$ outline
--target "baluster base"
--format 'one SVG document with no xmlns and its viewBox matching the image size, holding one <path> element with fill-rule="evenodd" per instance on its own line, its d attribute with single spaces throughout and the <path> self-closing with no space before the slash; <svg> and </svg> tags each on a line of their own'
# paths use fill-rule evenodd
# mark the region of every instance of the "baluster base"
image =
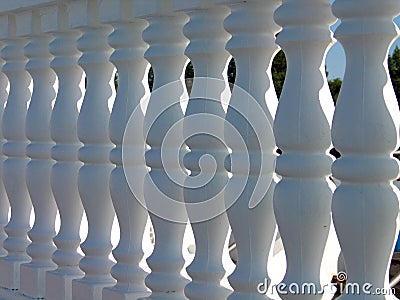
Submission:
<svg viewBox="0 0 400 300">
<path fill-rule="evenodd" d="M 229 300 L 271 300 L 274 299 L 269 297 L 265 294 L 259 293 L 247 293 L 233 292 L 233 293 L 229 295 L 226 299 Z"/>
<path fill-rule="evenodd" d="M 175 300 L 188 300 L 188 299 L 184 294 L 183 292 L 175 293 L 176 292 L 171 292 L 169 293 L 153 293 L 149 296 L 144 298 L 137 299 L 140 300 L 170 300 L 168 299 Z"/>
<path fill-rule="evenodd" d="M 81 270 L 76 270 L 68 272 L 57 270 L 51 271 L 46 274 L 46 299 L 51 300 L 60 300 L 58 299 L 72 300 L 72 282 L 74 279 L 78 279 L 83 278 L 84 274 Z"/>
<path fill-rule="evenodd" d="M 7 235 L 4 230 L 5 224 L 1 224 L 0 227 L 0 240 L 3 244 L 6 239 L 7 237 Z M 7 250 L 6 250 L 2 247 L 4 246 L 0 247 L 0 257 L 4 257 L 7 256 L 8 253 Z"/>
<path fill-rule="evenodd" d="M 110 287 L 112 288 L 105 288 L 103 291 L 103 299 L 124 300 L 135 300 L 142 299 L 147 297 L 151 294 L 150 292 L 142 291 L 126 291 L 119 289 L 115 287 Z"/>
<path fill-rule="evenodd" d="M 23 264 L 20 268 L 21 275 L 20 282 L 20 290 L 23 294 L 33 298 L 45 298 L 46 294 L 46 272 L 54 270 L 56 267 L 56 265 L 44 266 L 40 266 L 29 264 Z"/>
<path fill-rule="evenodd" d="M 114 286 L 116 282 L 110 277 L 109 279 L 105 279 L 102 283 L 96 277 L 96 281 L 84 278 L 82 279 L 73 280 L 72 287 L 72 294 L 74 300 L 99 300 L 103 299 L 102 296 L 103 288 Z"/>
<path fill-rule="evenodd" d="M 185 294 L 187 298 L 192 300 L 215 299 L 222 299 L 220 300 L 226 299 L 230 293 L 230 291 L 222 286 L 205 282 L 195 282 L 191 281 L 185 288 Z"/>
<path fill-rule="evenodd" d="M 22 264 L 30 262 L 29 256 L 22 256 L 24 257 L 12 258 L 8 257 L 4 257 L 0 259 L 0 286 L 4 287 L 8 289 L 17 290 L 20 288 L 20 268 Z"/>
</svg>

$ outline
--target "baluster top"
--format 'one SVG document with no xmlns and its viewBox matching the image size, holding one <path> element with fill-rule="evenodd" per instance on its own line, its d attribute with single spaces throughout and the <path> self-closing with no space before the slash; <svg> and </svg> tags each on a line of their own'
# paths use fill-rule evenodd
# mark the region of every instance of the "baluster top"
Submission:
<svg viewBox="0 0 400 300">
<path fill-rule="evenodd" d="M 0 39 L 3 39 L 14 38 L 17 36 L 16 33 L 16 22 L 15 15 L 11 14 L 7 14 L 3 15 L 0 15 Z"/>
<path fill-rule="evenodd" d="M 30 9 L 34 7 L 38 7 L 59 3 L 63 1 L 61 0 L 11 0 L 13 1 L 7 0 L 0 0 L 0 12 L 4 13 L 8 13 L 14 11 L 20 11 Z"/>
<path fill-rule="evenodd" d="M 100 15 L 100 10 L 99 8 L 102 1 L 98 0 L 75 0 L 73 1 L 69 1 L 68 6 L 69 26 L 72 28 L 77 28 L 77 29 L 86 27 L 87 28 L 94 27 L 92 28 L 101 26 Z"/>
<path fill-rule="evenodd" d="M 33 36 L 37 36 L 42 34 L 43 33 L 41 29 L 41 20 L 40 13 L 39 9 L 33 8 L 33 9 L 21 11 L 15 13 L 16 21 L 16 35 L 19 36 L 26 36 L 24 37 Z"/>
<path fill-rule="evenodd" d="M 331 41 L 333 35 L 330 29 L 330 25 L 334 24 L 336 20 L 332 13 L 329 0 L 283 0 L 281 6 L 277 8 L 274 14 L 274 21 L 283 28 L 276 40 L 278 44 L 282 46 L 282 42 L 293 42 L 297 43 L 300 41 Z M 303 8 L 307 5 L 307 9 Z"/>
<path fill-rule="evenodd" d="M 250 3 L 256 3 L 261 1 L 259 0 L 249 0 L 245 1 L 241 0 L 214 0 L 214 3 L 217 4 L 225 4 L 229 5 L 236 4 L 242 4 L 247 2 Z M 261 0 L 263 1 L 265 0 Z"/>
<path fill-rule="evenodd" d="M 54 32 L 59 31 L 68 30 L 68 17 L 67 6 L 62 4 L 57 4 L 55 5 L 51 5 L 44 7 L 40 9 L 41 23 L 41 28 L 43 32 Z"/>
<path fill-rule="evenodd" d="M 102 0 L 100 6 L 100 17 L 101 21 L 105 23 L 126 22 L 134 22 L 134 1 L 130 0 Z"/>
<path fill-rule="evenodd" d="M 160 16 L 175 16 L 177 12 L 174 12 L 173 0 L 136 0 L 134 4 L 135 12 L 135 16 L 139 18 L 148 18 Z"/>
<path fill-rule="evenodd" d="M 343 36 L 347 36 L 351 37 L 356 36 L 374 35 L 379 36 L 389 36 L 389 38 L 394 38 L 400 34 L 399 30 L 394 22 L 388 22 L 389 18 L 394 19 L 398 14 L 400 10 L 400 1 L 396 0 L 385 0 L 377 1 L 373 0 L 353 1 L 348 1 L 336 0 L 332 6 L 332 11 L 335 16 L 341 19 L 341 23 L 335 31 L 335 37 L 339 38 Z"/>
<path fill-rule="evenodd" d="M 173 7 L 175 11 L 180 11 L 199 10 L 212 8 L 215 5 L 213 0 L 174 0 L 173 3 Z"/>
</svg>

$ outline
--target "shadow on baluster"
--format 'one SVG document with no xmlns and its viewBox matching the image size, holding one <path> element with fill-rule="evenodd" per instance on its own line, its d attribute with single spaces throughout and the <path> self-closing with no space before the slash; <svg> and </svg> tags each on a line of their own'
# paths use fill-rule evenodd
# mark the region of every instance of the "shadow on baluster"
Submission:
<svg viewBox="0 0 400 300">
<path fill-rule="evenodd" d="M 275 236 L 276 227 L 272 204 L 274 189 L 276 184 L 273 175 L 275 164 L 275 157 L 274 153 L 275 143 L 271 125 L 274 117 L 278 101 L 275 92 L 270 71 L 271 62 L 277 50 L 274 40 L 274 34 L 280 29 L 273 21 L 273 13 L 280 1 L 252 1 L 237 3 L 240 1 L 217 1 L 229 5 L 232 11 L 224 23 L 224 28 L 233 35 L 226 47 L 235 59 L 237 74 L 226 118 L 225 133 L 225 139 L 232 152 L 226 162 L 226 167 L 232 174 L 230 181 L 231 188 L 226 190 L 225 199 L 229 219 L 236 242 L 238 257 L 236 269 L 228 279 L 234 291 L 227 299 L 263 299 L 267 298 L 257 289 L 260 283 L 271 282 L 267 273 L 268 255 Z M 238 191 L 237 186 L 244 184 L 242 191 Z M 244 142 L 243 146 L 238 142 L 241 138 Z"/>
<path fill-rule="evenodd" d="M 144 116 L 140 106 L 141 99 L 149 97 L 149 88 L 144 86 L 148 76 L 149 64 L 144 58 L 144 53 L 148 47 L 142 39 L 142 33 L 147 24 L 145 20 L 133 18 L 134 2 L 127 0 L 111 0 L 101 2 L 100 12 L 101 18 L 114 26 L 115 30 L 109 37 L 109 43 L 115 49 L 110 59 L 117 68 L 118 72 L 118 89 L 109 123 L 110 139 L 116 146 L 111 152 L 110 161 L 116 165 L 110 176 L 110 188 L 113 204 L 118 218 L 120 229 L 120 240 L 118 246 L 113 250 L 113 254 L 117 261 L 111 270 L 111 274 L 117 281 L 115 286 L 103 289 L 103 299 L 135 300 L 150 295 L 144 283 L 147 273 L 140 268 L 139 264 L 143 257 L 142 242 L 143 234 L 148 217 L 147 212 L 141 203 L 143 199 L 143 182 L 147 171 L 144 158 L 145 148 L 145 143 L 143 135 L 143 124 Z M 132 175 L 136 189 L 131 189 L 124 174 Z M 127 129 L 128 120 L 130 124 Z"/>
<path fill-rule="evenodd" d="M 287 73 L 274 124 L 274 131 L 277 147 L 283 151 L 277 160 L 276 172 L 283 177 L 277 185 L 274 195 L 274 212 L 285 250 L 287 261 L 287 270 L 282 282 L 285 286 L 279 293 L 281 298 L 286 300 L 295 299 L 322 299 L 321 288 L 330 281 L 321 283 L 321 263 L 330 229 L 331 218 L 330 211 L 331 199 L 334 186 L 329 177 L 333 157 L 328 154 L 331 144 L 330 127 L 334 109 L 333 101 L 328 86 L 325 73 L 325 58 L 327 51 L 333 43 L 332 35 L 329 26 L 336 21 L 331 12 L 329 0 L 283 0 L 282 5 L 275 11 L 274 20 L 283 27 L 277 38 L 277 44 L 281 46 L 286 55 L 288 66 Z"/>
<path fill-rule="evenodd" d="M 152 272 L 145 279 L 146 286 L 153 292 L 149 299 L 185 299 L 183 290 L 188 281 L 180 274 L 184 264 L 182 253 L 183 236 L 186 227 L 187 215 L 183 203 L 183 188 L 172 181 L 166 171 L 178 174 L 183 171 L 180 169 L 171 169 L 165 168 L 160 154 L 162 147 L 163 138 L 167 132 L 183 115 L 180 104 L 175 102 L 187 93 L 183 81 L 183 72 L 188 60 L 184 55 L 184 49 L 188 43 L 181 30 L 188 19 L 184 14 L 172 12 L 172 0 L 143 0 L 137 2 L 136 17 L 149 20 L 149 25 L 143 33 L 143 38 L 149 45 L 149 49 L 145 52 L 145 57 L 152 65 L 154 72 L 154 82 L 153 91 L 148 105 L 144 122 L 144 134 L 147 143 L 151 148 L 146 153 L 146 165 L 152 169 L 145 177 L 144 188 L 144 198 L 154 228 L 155 238 L 155 245 L 153 254 L 146 260 Z M 162 148 L 171 153 L 175 153 L 181 159 L 185 151 L 177 142 Z M 182 128 L 178 126 L 178 133 L 175 140 L 181 142 Z"/>
<path fill-rule="evenodd" d="M 393 22 L 394 17 L 400 14 L 400 2 L 392 0 L 374 1 L 363 1 L 362 5 L 357 1 L 336 0 L 333 5 L 333 13 L 342 21 L 334 35 L 345 49 L 346 59 L 346 67 L 343 83 L 336 107 L 332 129 L 332 138 L 334 146 L 342 155 L 332 166 L 333 176 L 341 181 L 334 194 L 332 202 L 332 215 L 346 266 L 346 287 L 355 286 L 359 288 L 358 293 L 351 289 L 345 290 L 339 300 L 355 299 L 387 300 L 397 298 L 390 294 L 388 272 L 395 241 L 398 235 L 399 191 L 391 182 L 399 177 L 399 162 L 392 156 L 399 146 L 400 114 L 388 71 L 387 62 L 388 50 L 400 31 Z"/>
<path fill-rule="evenodd" d="M 3 246 L 4 241 L 7 237 L 4 228 L 8 222 L 9 208 L 10 207 L 3 180 L 3 165 L 6 157 L 3 153 L 2 149 L 0 153 L 0 257 L 6 256 L 7 252 Z M 9 83 L 7 78 L 1 70 L 0 72 L 0 125 L 2 122 L 4 107 L 8 97 L 7 87 Z M 1 149 L 6 141 L 5 141 L 2 129 L 0 127 L 0 147 Z M 0 71 L 5 62 L 0 56 Z M 0 49 L 3 49 L 5 47 L 5 43 L 0 41 Z"/>
<path fill-rule="evenodd" d="M 109 159 L 110 152 L 112 148 L 108 129 L 110 113 L 108 105 L 110 99 L 114 98 L 114 67 L 109 61 L 112 50 L 108 43 L 107 38 L 113 30 L 112 26 L 100 24 L 99 15 L 100 0 L 70 2 L 70 22 L 73 28 L 79 28 L 83 34 L 77 43 L 78 48 L 82 53 L 78 63 L 84 69 L 87 79 L 87 86 L 78 120 L 78 136 L 83 145 L 79 150 L 79 159 L 85 164 L 79 169 L 78 182 L 78 189 L 88 221 L 88 234 L 86 240 L 81 244 L 81 248 L 85 255 L 80 261 L 79 266 L 85 274 L 84 278 L 72 280 L 72 295 L 73 299 L 97 300 L 102 298 L 102 291 L 104 287 L 113 286 L 115 282 L 110 273 L 113 264 L 109 258 L 112 248 L 111 239 L 111 230 L 115 214 L 110 195 L 109 182 L 111 172 L 113 167 Z"/>
<path fill-rule="evenodd" d="M 229 99 L 230 93 L 226 73 L 229 55 L 224 46 L 230 35 L 223 29 L 223 21 L 229 12 L 229 8 L 222 6 L 216 6 L 208 1 L 183 1 L 175 0 L 174 5 L 174 10 L 184 12 L 190 17 L 189 22 L 183 27 L 183 32 L 190 42 L 185 51 L 186 56 L 190 58 L 194 69 L 193 86 L 183 122 L 183 138 L 181 142 L 186 144 L 191 151 L 184 156 L 183 162 L 190 174 L 180 183 L 184 188 L 184 200 L 196 243 L 196 249 L 194 259 L 186 269 L 192 280 L 185 287 L 185 296 L 189 299 L 225 299 L 230 291 L 219 284 L 226 273 L 222 261 L 222 255 L 229 226 L 224 204 L 223 192 L 228 180 L 228 174 L 224 167 L 224 160 L 228 152 L 224 142 L 223 134 L 225 113 L 222 106 Z"/>
<path fill-rule="evenodd" d="M 83 71 L 77 62 L 81 54 L 77 49 L 76 42 L 81 35 L 79 31 L 69 30 L 67 25 L 68 17 L 67 7 L 63 5 L 42 8 L 42 17 L 46 19 L 43 29 L 54 34 L 54 39 L 50 44 L 50 52 L 55 56 L 50 65 L 58 77 L 58 88 L 57 95 L 50 121 L 51 136 L 56 144 L 51 151 L 52 157 L 56 162 L 52 169 L 51 180 L 51 186 L 60 215 L 60 229 L 57 235 L 53 240 L 57 247 L 53 255 L 53 260 L 57 266 L 56 270 L 46 273 L 46 299 L 55 300 L 61 299 L 72 300 L 72 279 L 81 278 L 84 274 L 79 267 L 81 256 L 77 251 L 80 243 L 80 229 L 83 212 L 83 208 L 79 194 L 77 185 L 78 171 L 83 164 L 78 160 L 78 150 L 82 145 L 78 139 L 77 130 L 78 109 L 77 104 L 83 97 Z"/>
<path fill-rule="evenodd" d="M 33 298 L 45 298 L 46 280 L 46 272 L 57 268 L 51 258 L 55 248 L 52 240 L 55 235 L 55 221 L 57 209 L 50 183 L 51 170 L 54 162 L 51 158 L 51 149 L 54 144 L 50 136 L 50 119 L 52 111 L 52 103 L 56 95 L 53 86 L 57 77 L 50 67 L 50 63 L 53 57 L 49 52 L 49 44 L 54 38 L 50 35 L 42 33 L 40 12 L 37 8 L 31 11 L 23 12 L 20 17 L 25 24 L 30 24 L 29 29 L 23 33 L 28 36 L 29 42 L 24 49 L 26 56 L 29 60 L 26 67 L 33 80 L 33 91 L 26 119 L 26 135 L 30 142 L 26 150 L 28 155 L 31 159 L 27 166 L 27 184 L 35 215 L 34 225 L 28 234 L 32 242 L 27 248 L 27 253 L 32 259 L 30 263 L 21 265 L 21 293 Z"/>
<path fill-rule="evenodd" d="M 1 16 L 6 26 L 2 28 L 7 32 L 4 41 L 6 45 L 2 50 L 1 55 L 6 62 L 3 67 L 3 71 L 9 79 L 10 87 L 9 94 L 3 116 L 2 128 L 4 136 L 7 141 L 3 146 L 3 154 L 7 156 L 3 166 L 3 178 L 6 191 L 10 202 L 11 212 L 11 217 L 5 229 L 8 236 L 4 242 L 4 247 L 8 254 L 4 257 L 0 259 L 0 285 L 9 289 L 19 289 L 20 285 L 20 265 L 30 261 L 30 257 L 26 254 L 26 248 L 29 243 L 27 237 L 27 233 L 30 228 L 29 222 L 32 207 L 26 183 L 26 167 L 29 160 L 26 155 L 26 147 L 28 143 L 25 133 L 25 127 L 27 104 L 31 96 L 29 89 L 31 78 L 29 74 L 25 69 L 27 59 L 24 55 L 23 50 L 28 41 L 17 36 L 16 27 L 16 20 L 13 14 Z"/>
</svg>

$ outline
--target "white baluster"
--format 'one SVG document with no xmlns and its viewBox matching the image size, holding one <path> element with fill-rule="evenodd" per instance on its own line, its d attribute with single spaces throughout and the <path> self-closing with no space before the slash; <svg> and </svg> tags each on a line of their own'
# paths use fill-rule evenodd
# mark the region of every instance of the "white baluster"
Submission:
<svg viewBox="0 0 400 300">
<path fill-rule="evenodd" d="M 397 219 L 399 207 L 398 190 L 391 184 L 392 180 L 398 177 L 399 167 L 397 160 L 393 158 L 393 153 L 399 146 L 399 131 L 400 117 L 396 99 L 389 77 L 387 63 L 388 48 L 399 34 L 398 28 L 391 20 L 400 13 L 400 2 L 395 0 L 371 1 L 350 1 L 336 0 L 333 6 L 333 12 L 341 20 L 341 24 L 337 29 L 335 35 L 344 47 L 346 55 L 346 70 L 340 96 L 337 103 L 332 130 L 332 137 L 335 148 L 343 155 L 332 166 L 333 175 L 342 182 L 333 195 L 332 210 L 334 223 L 346 265 L 347 283 L 359 284 L 360 290 L 359 295 L 349 294 L 340 297 L 340 299 L 394 299 L 394 296 L 386 295 L 368 294 L 361 288 L 368 283 L 370 292 L 375 292 L 377 288 L 389 288 L 388 273 L 391 257 L 398 231 Z"/>
<path fill-rule="evenodd" d="M 329 0 L 283 0 L 282 4 L 275 12 L 275 21 L 284 28 L 277 38 L 277 42 L 285 52 L 288 63 L 287 75 L 279 103 L 274 126 L 274 132 L 277 145 L 283 153 L 277 160 L 276 171 L 283 179 L 277 184 L 274 195 L 274 209 L 276 219 L 285 250 L 287 262 L 287 270 L 282 282 L 286 284 L 287 295 L 281 294 L 281 299 L 321 299 L 322 295 L 317 293 L 301 293 L 302 283 L 312 284 L 320 291 L 320 268 L 331 221 L 330 208 L 333 188 L 328 178 L 333 158 L 326 151 L 331 147 L 330 126 L 334 109 L 325 74 L 325 57 L 327 50 L 332 44 L 332 34 L 329 27 L 335 20 L 331 13 Z M 300 292 L 290 288 L 290 284 L 298 284 Z"/>
<path fill-rule="evenodd" d="M 9 203 L 5 189 L 3 181 L 3 166 L 5 158 L 1 149 L 0 156 L 0 256 L 4 256 L 8 253 L 3 247 L 4 240 L 7 238 L 4 228 L 8 221 Z M 1 125 L 4 110 L 4 106 L 8 97 L 7 88 L 8 84 L 8 80 L 4 73 L 1 70 L 5 62 L 0 56 L 0 123 Z M 4 136 L 2 131 L 0 128 L 0 148 L 2 149 L 5 142 Z M 4 49 L 5 43 L 0 42 L 0 49 Z"/>
<path fill-rule="evenodd" d="M 52 169 L 51 180 L 51 186 L 60 215 L 60 229 L 57 235 L 53 240 L 57 247 L 53 255 L 53 260 L 57 265 L 57 269 L 46 274 L 46 298 L 52 300 L 64 299 L 72 300 L 72 280 L 84 276 L 78 265 L 82 255 L 76 253 L 80 243 L 79 231 L 83 213 L 83 207 L 79 196 L 77 184 L 78 172 L 82 164 L 78 159 L 78 149 L 82 146 L 77 135 L 77 124 L 78 114 L 77 103 L 83 96 L 82 89 L 83 71 L 78 64 L 78 60 L 81 54 L 76 47 L 76 42 L 81 33 L 77 31 L 72 31 L 67 28 L 68 15 L 66 6 L 50 6 L 41 10 L 42 17 L 46 20 L 41 24 L 44 31 L 54 33 L 55 38 L 50 44 L 50 52 L 55 56 L 50 65 L 58 77 L 58 91 L 50 121 L 51 137 L 57 143 L 51 150 L 51 155 L 56 162 Z"/>
<path fill-rule="evenodd" d="M 150 288 L 152 292 L 151 299 L 186 299 L 183 294 L 183 290 L 188 281 L 180 275 L 184 262 L 182 255 L 182 247 L 183 237 L 186 226 L 187 216 L 183 201 L 183 191 L 182 187 L 171 181 L 165 169 L 160 155 L 163 139 L 168 130 L 178 121 L 184 117 L 180 106 L 177 102 L 186 91 L 183 80 L 183 72 L 188 60 L 184 55 L 187 41 L 182 32 L 183 25 L 187 22 L 188 18 L 182 13 L 172 13 L 172 0 L 143 0 L 136 2 L 135 16 L 149 20 L 149 27 L 143 32 L 143 39 L 150 45 L 145 54 L 146 59 L 151 63 L 154 71 L 154 82 L 153 91 L 147 109 L 144 124 L 144 130 L 147 143 L 152 147 L 146 154 L 146 163 L 151 169 L 144 182 L 144 196 L 154 229 L 155 237 L 155 249 L 147 261 L 152 272 L 145 278 L 146 286 Z M 180 145 L 178 142 L 172 145 L 164 147 L 163 150 L 178 155 Z M 178 122 L 178 135 L 173 138 L 182 143 L 182 134 L 181 127 Z M 177 206 L 172 206 L 173 201 L 163 201 L 170 197 L 177 202 Z M 181 172 L 181 170 L 168 169 L 169 172 Z"/>
<path fill-rule="evenodd" d="M 228 279 L 234 291 L 228 299 L 266 299 L 256 290 L 259 284 L 270 280 L 267 273 L 268 256 L 276 229 L 273 207 L 273 194 L 275 186 L 275 181 L 271 181 L 273 176 L 275 159 L 274 151 L 275 143 L 272 127 L 273 120 L 278 102 L 273 83 L 270 68 L 273 57 L 277 50 L 275 43 L 275 34 L 280 28 L 273 22 L 273 12 L 281 1 L 257 1 L 217 1 L 230 4 L 232 12 L 223 25 L 233 35 L 226 46 L 235 59 L 237 75 L 226 119 L 228 123 L 233 125 L 245 141 L 246 148 L 242 148 L 238 142 L 235 134 L 227 126 L 225 134 L 226 142 L 232 150 L 228 167 L 232 174 L 230 182 L 233 186 L 239 185 L 242 181 L 246 182 L 246 186 L 242 194 L 237 194 L 236 189 L 228 189 L 225 195 L 226 203 L 229 207 L 233 200 L 238 199 L 227 212 L 235 239 L 238 255 L 238 261 L 235 271 Z M 248 171 L 234 162 L 243 160 L 248 154 L 250 159 L 250 167 Z M 262 186 L 263 193 L 259 194 L 257 190 L 257 183 Z"/>
<path fill-rule="evenodd" d="M 139 197 L 143 203 L 143 193 L 142 189 L 144 178 L 147 172 L 144 157 L 145 142 L 143 136 L 143 124 L 144 116 L 139 105 L 141 98 L 149 96 L 149 90 L 142 85 L 147 81 L 149 64 L 144 58 L 144 53 L 148 46 L 142 39 L 142 32 L 147 25 L 146 21 L 133 18 L 133 2 L 126 0 L 114 1 L 102 1 L 100 14 L 103 20 L 112 23 L 115 30 L 109 37 L 109 43 L 115 49 L 110 59 L 118 69 L 118 90 L 110 120 L 109 130 L 111 140 L 117 146 L 111 151 L 110 159 L 116 166 L 111 174 L 110 183 L 111 195 L 120 226 L 120 240 L 118 246 L 113 250 L 113 254 L 117 261 L 111 271 L 112 275 L 118 282 L 115 286 L 103 290 L 103 299 L 135 299 L 148 295 L 144 280 L 147 273 L 139 267 L 139 263 L 143 257 L 142 242 L 143 234 L 148 218 L 147 211 L 135 197 Z M 131 190 L 124 175 L 133 172 L 140 190 L 135 189 L 135 195 Z M 128 143 L 123 144 L 124 133 L 129 119 L 135 109 L 136 113 L 131 121 L 136 129 L 127 132 Z M 129 159 L 123 161 L 123 153 Z"/>
<path fill-rule="evenodd" d="M 114 285 L 115 281 L 111 276 L 110 272 L 112 264 L 108 257 L 112 249 L 110 238 L 114 214 L 109 187 L 109 179 L 112 168 L 109 157 L 112 147 L 109 137 L 108 127 L 110 112 L 108 106 L 109 99 L 114 95 L 114 85 L 113 81 L 114 67 L 109 61 L 112 50 L 107 41 L 107 37 L 113 30 L 111 26 L 99 24 L 99 10 L 100 0 L 70 2 L 70 22 L 73 28 L 80 27 L 84 35 L 78 40 L 78 49 L 83 53 L 78 62 L 87 74 L 87 86 L 83 102 L 78 119 L 78 135 L 80 140 L 84 145 L 79 151 L 79 159 L 85 164 L 79 169 L 78 188 L 88 221 L 88 236 L 81 246 L 85 255 L 80 262 L 80 268 L 85 272 L 85 276 L 81 279 L 74 280 L 72 286 L 73 298 L 86 299 L 101 299 L 103 287 Z"/>
<path fill-rule="evenodd" d="M 53 38 L 41 32 L 41 21 L 38 9 L 17 14 L 17 22 L 31 25 L 21 30 L 21 34 L 28 36 L 29 42 L 24 49 L 25 55 L 29 60 L 25 68 L 30 74 L 33 81 L 33 92 L 26 118 L 26 135 L 30 142 L 26 149 L 27 156 L 31 158 L 26 170 L 26 177 L 28 189 L 35 213 L 35 222 L 28 234 L 32 242 L 27 248 L 27 252 L 31 259 L 30 263 L 21 265 L 21 292 L 28 296 L 35 298 L 43 298 L 45 294 L 45 272 L 56 267 L 51 258 L 55 248 L 52 239 L 55 235 L 55 220 L 57 209 L 51 189 L 50 179 L 51 169 L 54 163 L 51 157 L 51 149 L 53 145 L 50 135 L 50 118 L 52 110 L 52 102 L 55 98 L 55 92 L 53 86 L 56 79 L 55 73 L 50 68 L 51 55 L 49 51 L 49 44 Z"/>
<path fill-rule="evenodd" d="M 16 32 L 16 22 L 14 14 L 1 17 L 2 28 L 8 30 L 6 41 L 6 45 L 1 54 L 6 63 L 3 67 L 3 71 L 9 79 L 10 85 L 10 92 L 4 112 L 2 125 L 4 137 L 8 140 L 3 146 L 3 152 L 7 157 L 3 167 L 4 181 L 5 188 L 10 202 L 11 212 L 11 218 L 5 229 L 8 236 L 4 243 L 4 247 L 8 252 L 7 256 L 0 259 L 0 285 L 10 289 L 18 289 L 20 285 L 20 264 L 31 261 L 26 252 L 26 248 L 29 243 L 27 239 L 27 232 L 30 228 L 29 223 L 30 219 L 31 207 L 32 207 L 26 183 L 26 166 L 29 160 L 26 155 L 26 147 L 28 143 L 25 133 L 25 127 L 27 104 L 31 96 L 29 89 L 31 78 L 25 67 L 27 60 L 23 52 L 23 48 L 28 43 L 26 39 L 17 37 Z"/>
<path fill-rule="evenodd" d="M 190 299 L 225 299 L 230 292 L 219 284 L 225 273 L 222 263 L 222 253 L 228 231 L 228 221 L 224 207 L 224 200 L 222 191 L 228 181 L 228 174 L 224 167 L 224 160 L 228 152 L 223 142 L 223 135 L 225 114 L 220 101 L 227 103 L 228 94 L 222 94 L 228 86 L 226 71 L 229 54 L 225 49 L 225 45 L 230 36 L 223 28 L 223 21 L 230 11 L 226 6 L 216 6 L 208 1 L 178 1 L 174 3 L 175 10 L 186 12 L 190 18 L 189 22 L 184 26 L 184 34 L 191 41 L 184 52 L 191 60 L 194 67 L 195 75 L 192 89 L 183 124 L 183 132 L 186 145 L 190 148 L 190 152 L 185 155 L 184 160 L 185 167 L 191 172 L 190 177 L 185 180 L 184 198 L 196 243 L 196 250 L 193 262 L 187 267 L 187 271 L 193 280 L 185 287 L 185 295 Z M 208 154 L 214 162 L 200 169 L 200 161 Z M 218 211 L 206 204 L 200 207 L 196 205 L 211 199 L 218 194 L 216 198 L 212 200 Z M 204 131 L 203 121 L 212 124 L 212 132 Z M 210 180 L 204 184 L 199 182 L 200 177 L 206 177 Z M 201 114 L 201 118 L 195 118 Z"/>
</svg>

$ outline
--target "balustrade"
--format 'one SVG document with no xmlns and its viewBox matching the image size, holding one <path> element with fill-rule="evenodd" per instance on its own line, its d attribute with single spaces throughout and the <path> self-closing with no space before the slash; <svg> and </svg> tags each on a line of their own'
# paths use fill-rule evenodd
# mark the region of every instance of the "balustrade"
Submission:
<svg viewBox="0 0 400 300">
<path fill-rule="evenodd" d="M 322 299 L 319 293 L 295 293 L 288 287 L 310 285 L 319 290 L 326 281 L 325 259 L 336 265 L 337 256 L 326 245 L 332 217 L 345 263 L 348 284 L 371 284 L 371 289 L 388 288 L 388 266 L 398 231 L 399 193 L 391 183 L 399 175 L 399 165 L 392 155 L 399 146 L 400 115 L 386 65 L 388 49 L 400 32 L 392 19 L 400 13 L 399 0 L 334 0 L 251 0 L 247 1 L 233 0 L 0 0 L 0 146 L 0 298 L 9 299 L 219 299 Z M 346 50 L 346 70 L 342 89 L 335 109 L 329 90 L 325 70 L 325 57 L 334 40 L 330 28 L 336 16 L 341 22 L 334 35 Z M 285 292 L 263 295 L 260 285 L 278 278 L 270 267 L 277 229 L 283 242 L 287 268 L 281 283 L 287 284 Z M 286 54 L 288 70 L 279 103 L 274 88 L 270 65 L 280 46 Z M 228 276 L 229 286 L 224 283 L 223 251 L 230 225 L 235 239 L 237 254 L 236 270 Z M 155 242 L 153 253 L 144 262 L 143 239 L 148 218 L 154 230 Z M 196 244 L 193 262 L 187 259 L 184 237 L 189 223 Z M 194 76 L 190 98 L 185 87 L 184 74 L 189 58 L 193 64 Z M 235 59 L 236 80 L 231 93 L 227 80 L 227 66 L 231 56 Z M 340 299 L 393 299 L 388 295 L 368 295 L 362 289 L 359 295 L 347 293 Z M 120 243 L 112 250 L 111 231 L 115 213 L 120 227 Z M 88 218 L 88 235 L 81 245 L 83 211 Z M 151 63 L 155 75 L 151 95 L 147 83 Z M 342 156 L 334 162 L 328 151 L 333 145 Z M 115 68 L 118 72 L 118 91 L 114 90 Z M 59 231 L 55 223 L 57 210 L 60 216 Z M 329 179 L 330 174 L 338 183 L 337 190 Z M 32 205 L 34 210 L 33 228 L 30 222 Z"/>
</svg>

